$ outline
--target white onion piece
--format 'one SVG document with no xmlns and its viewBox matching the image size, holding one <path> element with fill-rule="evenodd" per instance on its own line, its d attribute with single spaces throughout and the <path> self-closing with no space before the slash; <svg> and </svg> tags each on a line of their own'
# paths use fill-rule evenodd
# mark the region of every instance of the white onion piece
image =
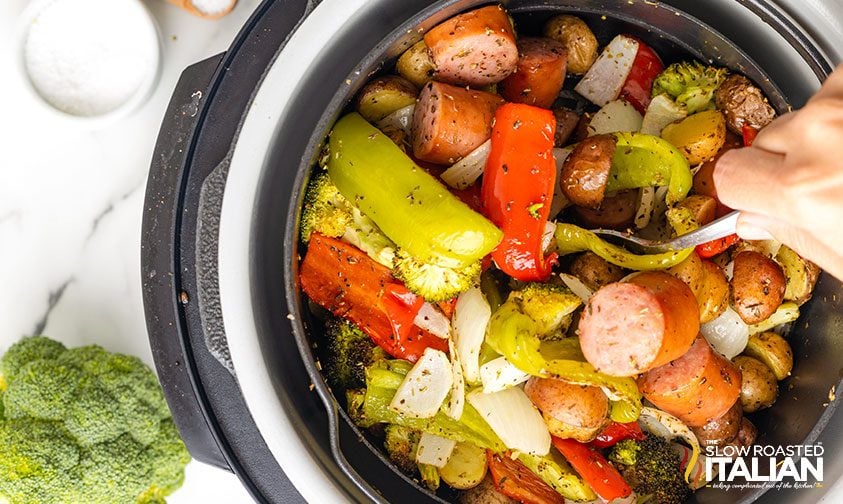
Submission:
<svg viewBox="0 0 843 504">
<path fill-rule="evenodd" d="M 619 132 L 637 132 L 641 129 L 642 123 L 642 116 L 631 104 L 624 100 L 620 99 L 611 101 L 605 105 L 597 112 L 593 116 L 588 126 L 587 130 L 589 136 Z"/>
<path fill-rule="evenodd" d="M 638 50 L 639 44 L 635 39 L 622 35 L 617 35 L 605 48 L 585 75 L 575 87 L 575 91 L 593 103 L 601 107 L 618 97 L 623 86 L 628 77 Z"/>
<path fill-rule="evenodd" d="M 395 412 L 414 418 L 429 418 L 435 416 L 451 389 L 453 381 L 452 365 L 443 351 L 427 348 L 399 386 L 389 406 Z"/>
<path fill-rule="evenodd" d="M 688 114 L 685 107 L 676 103 L 667 94 L 660 94 L 652 99 L 644 115 L 640 132 L 651 135 L 660 136 L 663 129 L 668 125 L 678 120 L 685 118 Z"/>
<path fill-rule="evenodd" d="M 483 385 L 483 392 L 488 394 L 501 391 L 525 382 L 529 379 L 530 375 L 522 371 L 512 364 L 504 357 L 498 357 L 480 367 L 480 374 Z"/>
<path fill-rule="evenodd" d="M 414 325 L 429 332 L 434 335 L 440 338 L 445 339 L 449 338 L 451 325 L 449 320 L 440 310 L 430 303 L 425 302 L 417 314 L 414 320 Z"/>
<path fill-rule="evenodd" d="M 409 135 L 411 132 L 412 119 L 414 112 L 415 104 L 411 104 L 395 111 L 377 122 L 376 127 L 382 130 L 390 127 L 400 129 Z"/>
<path fill-rule="evenodd" d="M 550 434 L 542 416 L 520 387 L 512 387 L 499 392 L 487 394 L 477 390 L 468 395 L 467 400 L 479 413 L 505 445 L 509 449 L 540 456 L 548 454 L 550 449 L 551 439 Z"/>
<path fill-rule="evenodd" d="M 463 414 L 465 402 L 465 381 L 461 363 L 457 352 L 453 340 L 449 338 L 449 350 L 451 357 L 453 380 L 451 391 L 445 410 L 446 415 L 458 421 Z"/>
<path fill-rule="evenodd" d="M 458 189 L 465 189 L 471 185 L 483 174 L 486 162 L 491 149 L 491 140 L 487 140 L 441 174 L 441 179 L 451 187 Z"/>
<path fill-rule="evenodd" d="M 560 277 L 563 283 L 576 295 L 586 304 L 594 292 L 578 278 L 572 275 L 565 273 L 560 273 Z"/>
<path fill-rule="evenodd" d="M 634 223 L 636 229 L 643 229 L 649 225 L 653 212 L 655 204 L 655 187 L 644 187 L 639 190 L 638 203 Z"/>
<path fill-rule="evenodd" d="M 722 354 L 728 359 L 732 359 L 743 351 L 747 345 L 749 334 L 749 327 L 731 307 L 727 307 L 727 309 L 717 318 L 707 323 L 701 325 L 700 332 L 707 340 L 716 351 Z"/>
<path fill-rule="evenodd" d="M 427 464 L 439 468 L 444 467 L 449 459 L 456 445 L 456 441 L 425 432 L 421 436 L 418 445 L 415 461 L 421 464 Z"/>
<path fill-rule="evenodd" d="M 554 235 L 556 228 L 556 223 L 553 221 L 546 221 L 542 236 L 542 250 L 546 253 L 551 249 L 554 244 Z"/>
<path fill-rule="evenodd" d="M 479 287 L 474 287 L 460 294 L 455 305 L 453 320 L 453 337 L 456 351 L 462 366 L 465 381 L 472 385 L 481 383 L 480 373 L 479 356 L 481 347 L 485 337 L 486 329 L 491 316 L 491 309 Z"/>
<path fill-rule="evenodd" d="M 640 414 L 638 422 L 644 430 L 651 434 L 670 440 L 678 437 L 684 440 L 693 450 L 684 474 L 687 483 L 701 452 L 700 445 L 698 440 L 689 427 L 676 417 L 670 414 L 655 408 L 647 407 L 643 407 Z"/>
<path fill-rule="evenodd" d="M 552 199 L 549 217 L 554 218 L 562 210 L 571 203 L 567 198 L 562 190 L 561 172 L 565 161 L 573 150 L 573 147 L 566 147 L 564 148 L 553 148 L 552 151 L 554 159 L 556 163 L 556 175 L 553 199 Z"/>
</svg>

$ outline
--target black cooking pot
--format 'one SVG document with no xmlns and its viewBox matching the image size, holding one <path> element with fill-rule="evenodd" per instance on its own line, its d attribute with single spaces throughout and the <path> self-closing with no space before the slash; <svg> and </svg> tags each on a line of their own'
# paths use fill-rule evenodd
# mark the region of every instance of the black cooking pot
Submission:
<svg viewBox="0 0 843 504">
<path fill-rule="evenodd" d="M 410 502 L 440 499 L 393 469 L 375 446 L 350 423 L 327 387 L 316 365 L 318 330 L 296 288 L 298 210 L 304 184 L 325 133 L 360 86 L 432 26 L 458 12 L 487 2 L 476 0 L 373 0 L 327 0 L 317 7 L 303 0 L 264 0 L 228 51 L 186 69 L 175 91 L 159 135 L 147 188 L 142 247 L 145 310 L 154 357 L 174 418 L 193 456 L 202 461 L 234 471 L 257 500 L 271 502 L 338 500 Z M 822 50 L 805 31 L 771 2 L 760 0 L 653 3 L 640 0 L 513 0 L 505 3 L 524 32 L 534 31 L 551 14 L 566 11 L 585 17 L 603 43 L 619 32 L 631 33 L 649 42 L 667 62 L 689 55 L 735 69 L 759 83 L 779 111 L 801 106 L 832 69 Z M 790 336 L 796 360 L 793 376 L 784 381 L 775 407 L 753 417 L 762 435 L 758 442 L 777 445 L 825 442 L 826 488 L 843 473 L 843 457 L 834 456 L 841 447 L 843 425 L 829 391 L 843 376 L 843 317 L 840 310 L 841 284 L 824 275 Z M 721 492 L 708 489 L 696 493 L 697 502 L 748 502 L 762 497 L 761 491 Z M 763 502 L 815 502 L 825 490 L 768 492 Z"/>
</svg>

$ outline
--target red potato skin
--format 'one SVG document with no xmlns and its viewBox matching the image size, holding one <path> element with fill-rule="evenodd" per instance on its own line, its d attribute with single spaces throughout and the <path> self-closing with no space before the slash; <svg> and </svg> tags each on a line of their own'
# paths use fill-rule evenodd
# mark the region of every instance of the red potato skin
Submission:
<svg viewBox="0 0 843 504">
<path fill-rule="evenodd" d="M 580 318 L 579 327 L 580 344 L 585 357 L 598 371 L 614 376 L 634 376 L 667 363 L 682 356 L 691 346 L 699 331 L 699 307 L 693 293 L 685 283 L 665 272 L 655 271 L 640 273 L 625 282 L 610 284 L 597 291 L 589 300 Z"/>
<path fill-rule="evenodd" d="M 430 81 L 422 90 L 413 115 L 412 132 L 412 144 L 414 157 L 420 160 L 437 164 L 450 165 L 471 152 L 490 137 L 492 129 L 492 121 L 495 111 L 504 101 L 500 96 L 490 93 L 458 87 L 438 82 Z"/>
<path fill-rule="evenodd" d="M 700 336 L 686 353 L 679 358 L 667 364 L 651 370 L 639 376 L 637 383 L 642 395 L 657 407 L 677 417 L 691 427 L 702 427 L 712 420 L 722 417 L 739 400 L 741 388 L 741 373 L 733 363 L 712 349 L 706 340 Z"/>
<path fill-rule="evenodd" d="M 748 324 L 756 324 L 768 318 L 782 303 L 786 288 L 786 278 L 780 265 L 762 253 L 750 250 L 746 250 L 737 254 L 734 258 L 733 276 L 731 282 L 733 304 L 737 313 Z"/>
<path fill-rule="evenodd" d="M 435 79 L 445 82 L 460 85 L 483 86 L 499 82 L 515 71 L 518 60 L 518 52 L 514 30 L 506 13 L 500 5 L 492 5 L 467 12 L 453 17 L 438 25 L 425 34 L 424 40 L 429 49 L 436 68 Z"/>
<path fill-rule="evenodd" d="M 581 442 L 587 442 L 593 439 L 604 427 L 607 421 L 609 406 L 608 398 L 599 387 L 572 384 L 556 379 L 532 377 L 525 386 L 524 392 L 542 413 L 552 434 L 559 437 L 574 438 Z M 561 431 L 555 426 L 556 422 L 562 424 Z"/>
<path fill-rule="evenodd" d="M 550 108 L 558 96 L 564 82 L 566 74 L 567 52 L 562 44 L 552 39 L 546 38 L 522 38 L 517 41 L 519 57 L 515 72 L 499 83 L 498 91 L 507 101 L 532 105 L 544 108 Z"/>
<path fill-rule="evenodd" d="M 573 204 L 583 207 L 597 209 L 603 201 L 613 158 L 617 145 L 617 140 L 614 135 L 607 134 L 590 137 L 580 141 L 565 161 L 560 174 L 561 181 L 560 186 L 564 194 Z"/>
<path fill-rule="evenodd" d="M 729 443 L 736 438 L 742 425 L 743 413 L 740 401 L 736 401 L 734 405 L 725 413 L 719 417 L 711 420 L 702 426 L 693 428 L 693 432 L 702 446 L 723 446 Z"/>
</svg>

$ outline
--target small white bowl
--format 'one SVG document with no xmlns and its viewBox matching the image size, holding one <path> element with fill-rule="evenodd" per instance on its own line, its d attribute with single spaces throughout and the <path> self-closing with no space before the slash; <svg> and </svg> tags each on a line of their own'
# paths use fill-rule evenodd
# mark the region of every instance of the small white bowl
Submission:
<svg viewBox="0 0 843 504">
<path fill-rule="evenodd" d="M 142 106 L 151 96 L 159 80 L 161 69 L 162 41 L 160 30 L 157 21 L 141 0 L 123 0 L 136 4 L 144 14 L 146 23 L 156 44 L 153 59 L 150 65 L 151 69 L 141 82 L 133 94 L 125 102 L 108 112 L 100 115 L 77 115 L 61 110 L 53 105 L 42 96 L 30 78 L 26 58 L 26 46 L 30 28 L 44 9 L 57 0 L 34 0 L 28 4 L 19 18 L 15 34 L 14 56 L 18 74 L 23 87 L 32 99 L 33 103 L 52 119 L 91 129 L 101 129 L 129 115 Z"/>
</svg>

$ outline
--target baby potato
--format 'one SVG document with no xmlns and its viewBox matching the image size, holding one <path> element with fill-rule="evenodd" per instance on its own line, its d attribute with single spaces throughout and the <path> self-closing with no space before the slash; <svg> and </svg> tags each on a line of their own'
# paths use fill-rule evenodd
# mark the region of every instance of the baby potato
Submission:
<svg viewBox="0 0 843 504">
<path fill-rule="evenodd" d="M 819 267 L 798 255 L 795 251 L 782 244 L 775 258 L 782 267 L 786 278 L 786 287 L 784 299 L 793 301 L 799 305 L 803 304 L 811 298 L 815 284 L 816 284 L 820 271 Z"/>
<path fill-rule="evenodd" d="M 544 35 L 563 44 L 568 54 L 567 67 L 567 72 L 572 74 L 579 75 L 585 74 L 598 57 L 598 43 L 596 37 L 586 23 L 580 18 L 569 15 L 559 15 L 552 18 L 545 24 Z"/>
<path fill-rule="evenodd" d="M 438 470 L 441 478 L 451 487 L 457 489 L 464 490 L 472 488 L 480 484 L 486 476 L 487 470 L 487 460 L 485 450 L 473 444 L 464 442 L 458 442 L 454 448 L 446 464 Z"/>
<path fill-rule="evenodd" d="M 592 252 L 588 251 L 576 257 L 571 264 L 569 272 L 580 280 L 588 287 L 594 291 L 610 283 L 617 282 L 621 280 L 626 274 L 624 269 L 609 262 Z"/>
<path fill-rule="evenodd" d="M 733 276 L 731 281 L 733 304 L 736 311 L 747 324 L 757 324 L 765 320 L 773 314 L 782 303 L 786 287 L 786 279 L 781 267 L 774 261 L 762 253 L 751 250 L 744 250 L 734 256 Z"/>
<path fill-rule="evenodd" d="M 700 323 L 706 323 L 712 321 L 723 313 L 728 306 L 729 300 L 730 287 L 724 271 L 715 263 L 704 259 L 702 262 L 705 273 L 702 293 L 698 300 L 700 307 Z"/>
<path fill-rule="evenodd" d="M 771 369 L 762 362 L 752 357 L 741 355 L 733 359 L 734 364 L 741 370 L 742 376 L 740 400 L 745 413 L 752 413 L 770 406 L 775 402 L 778 392 L 778 386 L 776 378 Z"/>
<path fill-rule="evenodd" d="M 765 332 L 758 334 L 750 335 L 744 354 L 757 359 L 767 365 L 779 381 L 789 376 L 793 366 L 793 354 L 789 343 L 781 336 L 773 332 Z"/>
<path fill-rule="evenodd" d="M 694 114 L 682 120 L 667 126 L 662 130 L 662 137 L 680 150 L 692 166 L 700 164 L 714 157 L 724 145 L 726 138 L 726 125 L 725 118 L 721 112 L 714 110 L 710 110 Z"/>
<path fill-rule="evenodd" d="M 358 94 L 356 105 L 356 109 L 368 122 L 376 122 L 395 111 L 399 109 L 415 103 L 418 92 L 414 84 L 399 76 L 389 75 L 374 79 L 365 85 Z"/>
<path fill-rule="evenodd" d="M 435 72 L 436 68 L 428 47 L 423 40 L 421 40 L 406 50 L 398 59 L 396 63 L 396 72 L 419 88 L 423 87 L 427 82 L 431 80 Z"/>
<path fill-rule="evenodd" d="M 609 402 L 607 397 L 599 387 L 577 385 L 554 379 L 531 377 L 523 390 L 533 403 L 541 411 L 551 434 L 564 438 L 572 438 L 582 442 L 589 442 L 603 429 L 608 421 Z"/>
</svg>

